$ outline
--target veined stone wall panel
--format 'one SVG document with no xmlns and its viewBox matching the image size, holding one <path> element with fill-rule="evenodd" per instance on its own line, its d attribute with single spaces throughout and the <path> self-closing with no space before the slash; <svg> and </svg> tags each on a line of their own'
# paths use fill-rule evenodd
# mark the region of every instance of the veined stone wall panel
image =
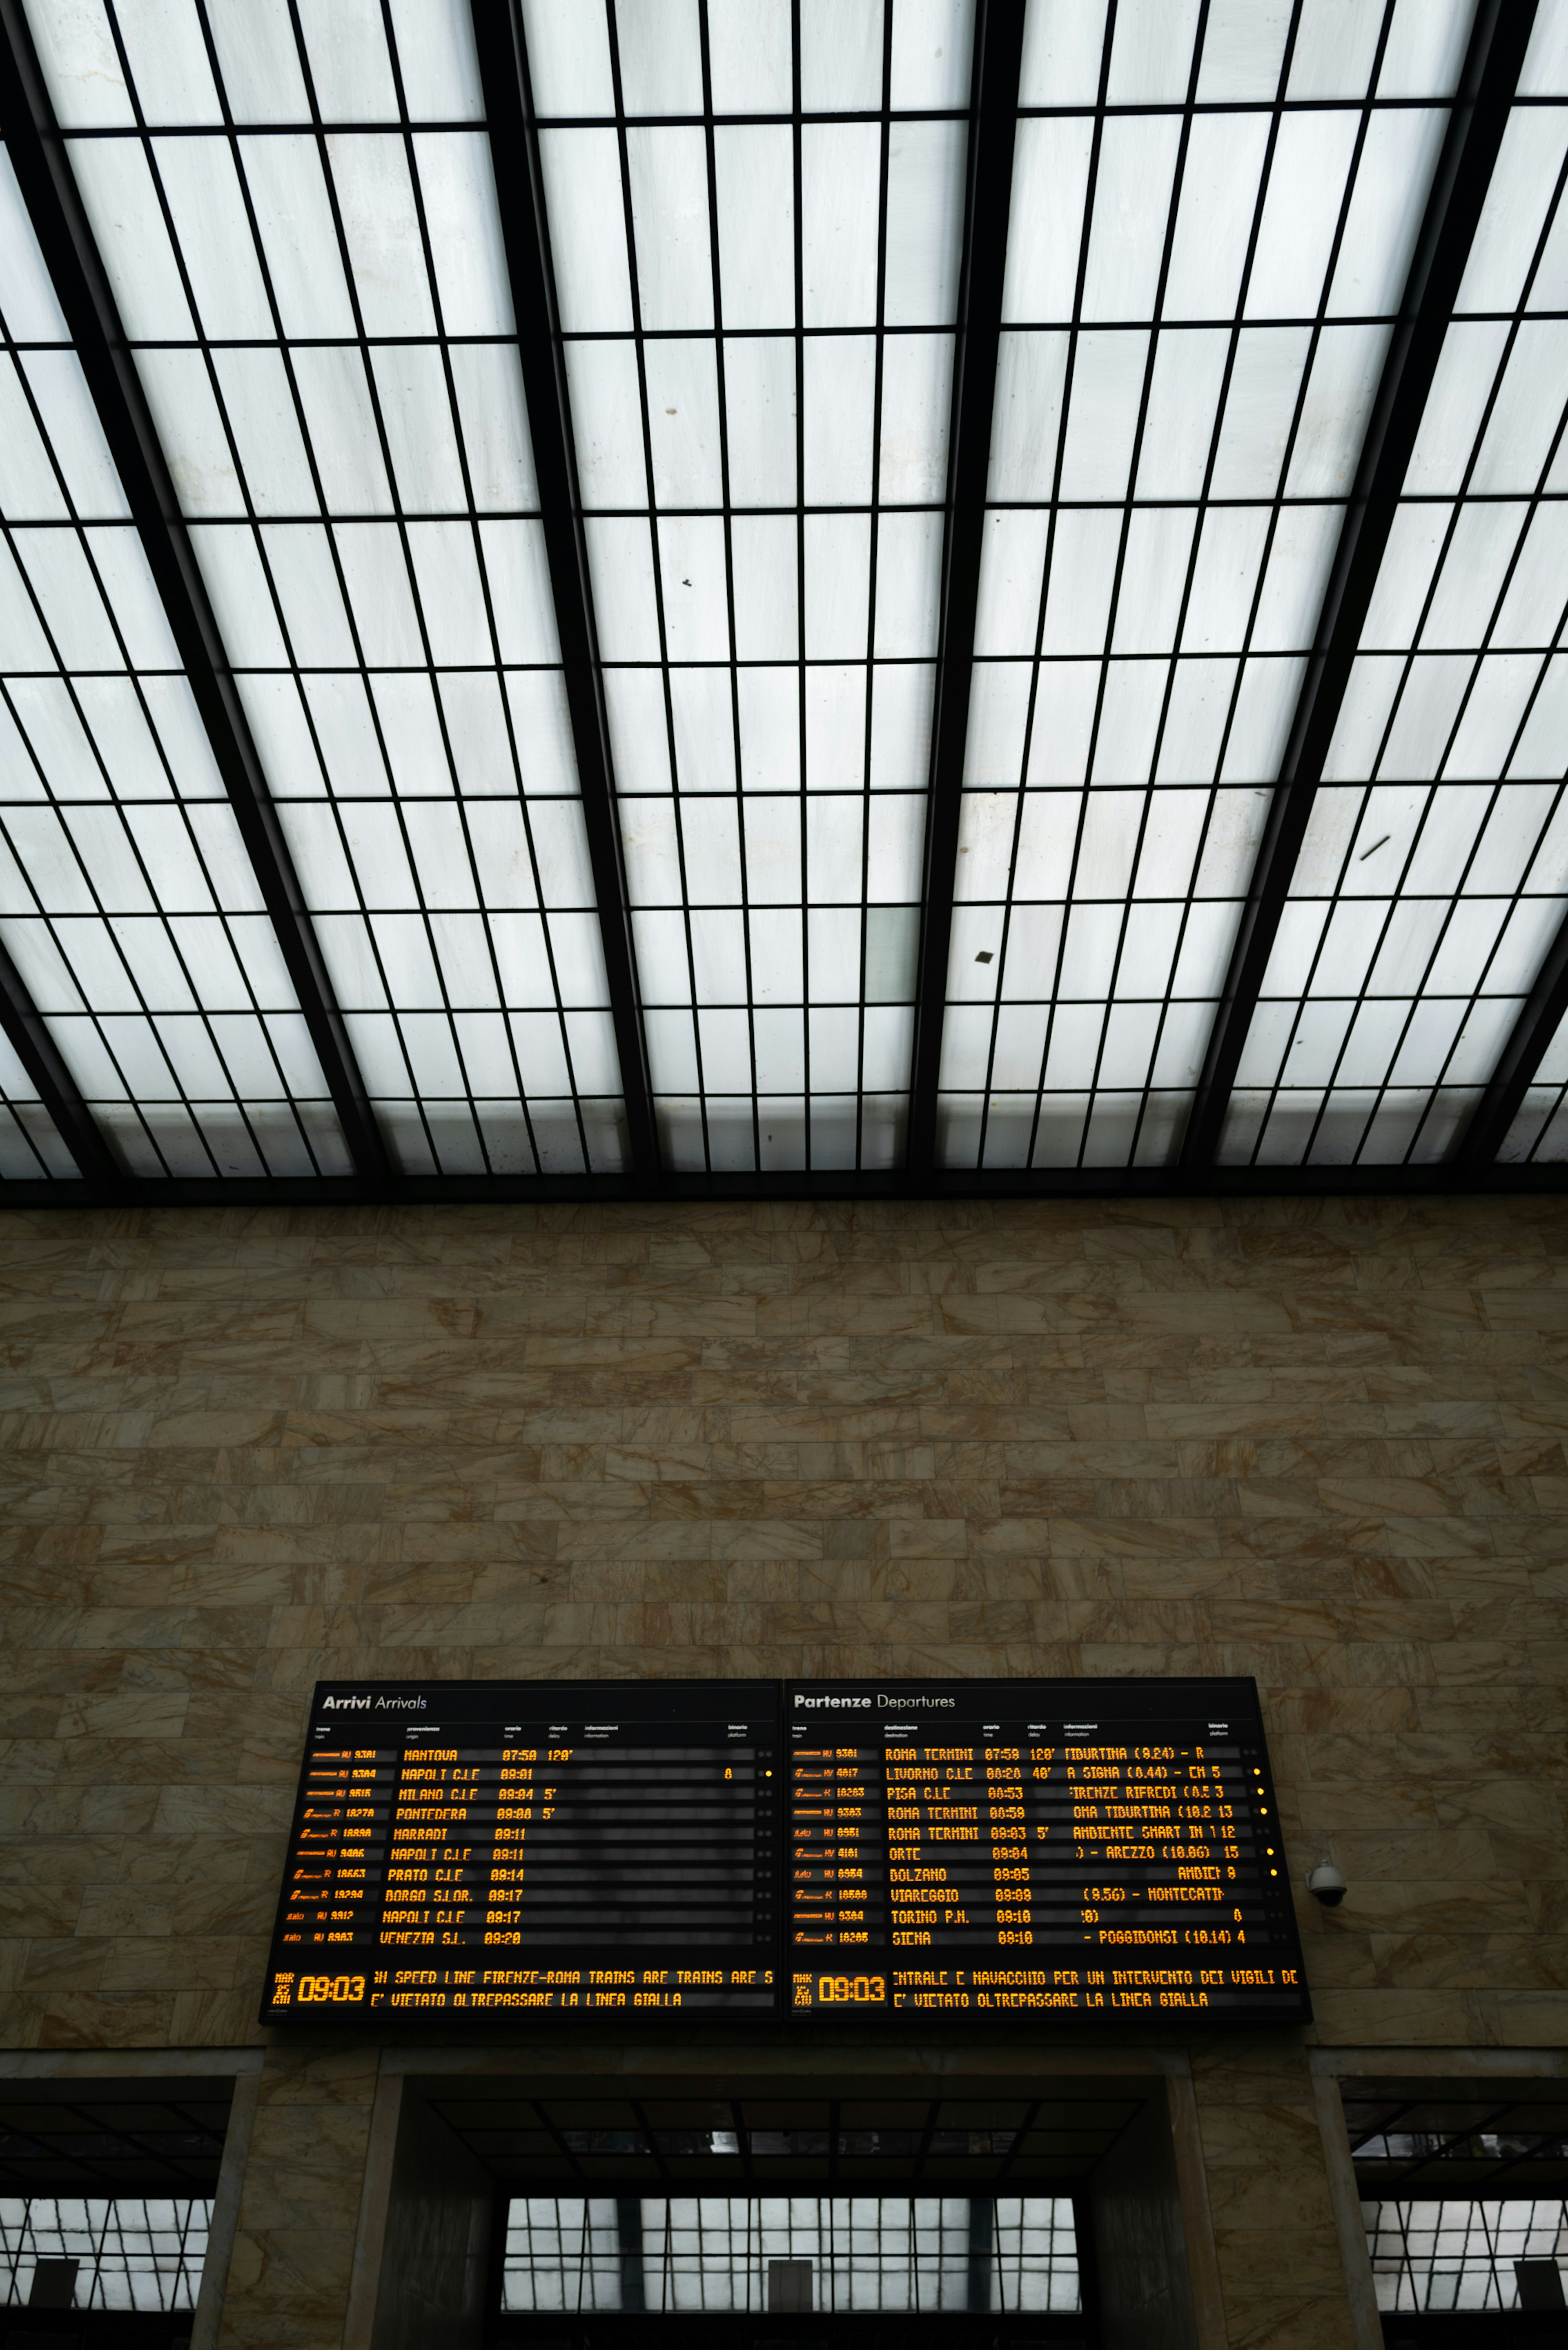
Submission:
<svg viewBox="0 0 1568 2350">
<path fill-rule="evenodd" d="M 1562 2045 L 1566 2025 L 1568 1717 L 1568 1202 L 1494 1199 L 191 1211 L 0 1215 L 0 1353 L 4 1353 L 0 2041 L 15 2048 L 234 2045 L 263 2038 L 254 2019 L 311 1687 L 317 1676 L 1248 1673 L 1262 1688 L 1321 2040 L 1336 2044 Z M 1342 1910 L 1322 1914 L 1300 1877 L 1329 1844 L 1352 1888 Z"/>
</svg>

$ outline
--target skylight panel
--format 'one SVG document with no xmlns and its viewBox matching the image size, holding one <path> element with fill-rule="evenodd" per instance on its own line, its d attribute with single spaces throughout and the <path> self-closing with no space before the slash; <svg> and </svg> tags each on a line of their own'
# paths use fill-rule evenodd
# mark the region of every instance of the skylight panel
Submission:
<svg viewBox="0 0 1568 2350">
<path fill-rule="evenodd" d="M 281 6 L 125 0 L 68 11 L 43 0 L 33 9 L 75 169 L 117 296 L 339 1006 L 394 1164 L 410 1175 L 618 1171 L 624 1114 L 544 548 L 509 287 L 468 12 L 455 0 Z"/>
<path fill-rule="evenodd" d="M 1245 1047 L 1220 1152 L 1229 1164 L 1432 1163 L 1456 1150 L 1568 910 L 1568 656 L 1560 650 L 1568 605 L 1563 325 L 1554 317 L 1568 227 L 1568 107 L 1552 10 L 1542 9 L 1512 109 L 1423 419 L 1291 893 Z M 1505 1153 L 1524 1158 L 1541 1147 L 1555 1114 L 1550 1076 L 1543 1074 L 1515 1124 Z"/>
<path fill-rule="evenodd" d="M 736 38 L 737 12 L 526 0 L 524 10 L 646 1033 L 665 1162 L 676 1170 L 887 1168 L 900 1157 L 909 1089 L 972 35 L 964 1 L 801 7 L 795 64 L 784 10 L 748 13 L 756 44 Z"/>
<path fill-rule="evenodd" d="M 1121 5 L 1113 16 L 1031 0 L 1025 44 L 941 1072 L 941 1157 L 950 1168 L 1160 1165 L 1179 1151 L 1314 631 L 1350 484 L 1438 149 L 1470 13 L 1461 5 L 1361 10 L 1356 37 L 1343 38 L 1343 11 L 1309 0 L 1301 10 Z"/>
<path fill-rule="evenodd" d="M 1234 1169 L 1424 1165 L 1490 1153 L 1531 1072 L 1504 1161 L 1565 1156 L 1568 1064 L 1549 1024 L 1568 907 L 1568 0 L 1542 0 L 1500 151 L 1501 106 L 1525 30 L 1494 41 L 1360 546 L 1330 638 L 1322 612 L 1467 51 L 1480 55 L 1472 0 L 1033 0 L 977 65 L 972 0 L 519 0 L 515 26 L 459 0 L 23 0 L 75 181 L 175 494 L 211 608 L 192 616 L 131 521 L 96 331 L 84 375 L 9 165 L 0 155 L 0 936 L 11 1043 L 0 1055 L 0 1179 L 103 1174 L 23 991 L 127 1175 L 161 1180 L 386 1175 L 352 1102 L 361 1079 L 392 1170 L 423 1182 L 779 1175 L 1094 1176 L 1218 1157 Z M 512 295 L 541 264 L 556 344 L 519 342 Z M 970 151 L 974 121 L 1003 128 L 1022 37 L 1015 141 Z M 953 378 L 963 285 L 972 329 L 961 395 Z"/>
<path fill-rule="evenodd" d="M 0 167 L 0 938 L 120 1167 L 149 1178 L 342 1174 L 349 1166 L 338 1123 L 150 575 L 130 511 L 6 158 Z M 5 1100 L 3 1172 L 12 1180 L 77 1172 L 9 1048 L 0 1083 Z"/>
</svg>

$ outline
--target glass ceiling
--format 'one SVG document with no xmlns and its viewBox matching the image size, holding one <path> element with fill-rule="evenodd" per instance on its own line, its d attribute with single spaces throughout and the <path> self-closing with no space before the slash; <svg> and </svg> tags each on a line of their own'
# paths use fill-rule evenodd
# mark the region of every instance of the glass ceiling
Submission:
<svg viewBox="0 0 1568 2350">
<path fill-rule="evenodd" d="M 671 1170 L 893 1167 L 901 1150 L 909 1076 L 971 72 L 972 0 L 815 5 L 659 5 L 524 0 L 527 37 L 650 1073 L 665 1161 Z"/>
<path fill-rule="evenodd" d="M 1440 1161 L 1461 1134 L 1568 910 L 1568 658 L 1557 650 L 1568 608 L 1568 353 L 1567 58 L 1542 25 L 1528 57 L 1438 369 L 1308 833 L 1248 1041 L 1220 1155 L 1229 1163 Z"/>
<path fill-rule="evenodd" d="M 7 155 L 0 162 L 0 310 L 6 348 L 0 365 L 0 493 L 5 550 L 0 560 L 0 902 L 3 944 L 87 1104 L 127 1170 L 144 1177 L 340 1174 L 350 1164 L 319 1067 L 201 723 Z M 5 1173 L 73 1171 L 51 1123 L 26 1098 L 35 1089 L 9 1051 L 0 1078 L 8 1102 Z"/>
<path fill-rule="evenodd" d="M 1174 1169 L 1234 959 L 1282 761 L 1328 640 L 1324 595 L 1472 38 L 1473 0 L 1027 0 L 1008 216 L 980 216 L 971 129 L 1001 67 L 971 0 L 525 0 L 514 73 L 536 215 L 502 219 L 469 0 L 25 0 L 42 79 L 113 307 L 103 333 L 130 348 L 206 591 L 362 1092 L 400 1178 L 571 1181 L 625 1175 L 629 1135 L 586 815 L 602 804 L 619 854 L 639 1024 L 665 1174 L 899 1178 L 918 1036 L 939 1035 L 938 1180 Z M 1542 0 L 1407 473 L 1224 1122 L 1219 1163 L 1232 1170 L 1447 1163 L 1518 1064 L 1498 1128 L 1509 1164 L 1568 1159 L 1568 1055 L 1551 957 L 1568 908 L 1568 0 Z M 46 262 L 67 231 L 29 213 L 8 161 L 0 169 L 0 1180 L 42 1186 L 76 1171 L 40 1096 L 35 1013 L 127 1178 L 311 1180 L 356 1173 L 308 1029 L 139 534 Z M 959 432 L 990 431 L 974 642 L 948 628 Z M 946 987 L 919 1001 L 933 793 L 961 794 Z M 972 250 L 1006 252 L 994 397 L 961 396 Z M 973 677 L 963 773 L 933 777 L 933 715 L 946 663 Z M 569 451 L 575 556 L 542 524 L 534 440 Z M 520 234 L 539 240 L 556 315 L 517 317 L 507 262 Z M 570 697 L 555 611 L 566 593 L 590 611 L 592 691 Z M 554 339 L 559 412 L 529 423 L 518 331 Z M 572 725 L 598 698 L 607 743 L 579 758 Z"/>
<path fill-rule="evenodd" d="M 440 0 L 305 0 L 296 16 L 265 0 L 209 0 L 204 9 L 143 0 L 111 11 L 42 6 L 32 17 L 68 149 L 360 1069 L 395 1164 L 411 1174 L 613 1171 L 621 1166 L 619 1087 L 495 201 L 467 12 Z"/>
</svg>

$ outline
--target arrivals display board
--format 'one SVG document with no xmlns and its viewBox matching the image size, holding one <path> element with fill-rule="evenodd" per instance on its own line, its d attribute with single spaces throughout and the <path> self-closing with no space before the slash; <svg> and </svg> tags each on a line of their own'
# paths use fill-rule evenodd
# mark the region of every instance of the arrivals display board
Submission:
<svg viewBox="0 0 1568 2350">
<path fill-rule="evenodd" d="M 780 1691 L 775 1682 L 667 1681 L 606 1684 L 500 1682 L 317 1685 L 262 2018 L 367 2014 L 485 2019 L 537 2009 L 620 2015 L 662 2009 L 770 2014 L 777 2010 L 781 1845 Z"/>
<path fill-rule="evenodd" d="M 971 2017 L 993 2027 L 1029 2014 L 1127 2023 L 1160 2013 L 1223 2023 L 1310 2019 L 1257 1693 L 1250 1679 L 1079 1680 L 462 1682 L 317 1685 L 264 2000 L 264 2022 L 445 2019 L 489 2024 L 532 2011 L 629 2021 L 640 2015 L 811 2019 Z"/>
</svg>

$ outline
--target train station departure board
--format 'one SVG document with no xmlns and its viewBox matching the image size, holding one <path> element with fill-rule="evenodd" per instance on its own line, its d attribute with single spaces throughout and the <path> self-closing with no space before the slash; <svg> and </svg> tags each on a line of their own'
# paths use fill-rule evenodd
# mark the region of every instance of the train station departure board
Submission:
<svg viewBox="0 0 1568 2350">
<path fill-rule="evenodd" d="M 796 2011 L 873 2005 L 908 2013 L 1144 2015 L 1156 2012 L 1296 2022 L 1310 2016 L 1255 1685 L 1250 1681 L 1119 1680 L 799 1684 L 788 1690 L 790 1999 Z"/>
<path fill-rule="evenodd" d="M 937 1680 L 918 1683 L 718 1681 L 319 1684 L 262 2008 L 264 2022 L 447 2019 L 490 2023 L 535 2010 L 582 2017 L 880 2018 L 917 2028 L 935 2013 L 992 2023 L 1055 2015 L 1124 2025 L 1155 2014 L 1220 2022 L 1294 2022 L 1311 2018 L 1257 1695 L 1251 1680 Z"/>
</svg>

